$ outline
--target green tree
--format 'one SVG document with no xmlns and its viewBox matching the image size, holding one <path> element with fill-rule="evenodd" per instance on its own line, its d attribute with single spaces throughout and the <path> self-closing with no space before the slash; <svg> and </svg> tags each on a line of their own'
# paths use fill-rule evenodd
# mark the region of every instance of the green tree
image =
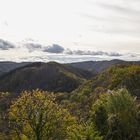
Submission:
<svg viewBox="0 0 140 140">
<path fill-rule="evenodd" d="M 108 128 L 107 120 L 108 118 L 107 109 L 106 111 L 105 105 L 107 101 L 106 98 L 107 95 L 106 94 L 102 94 L 98 97 L 100 98 L 93 104 L 90 114 L 90 119 L 92 123 L 93 121 L 93 123 L 96 127 L 97 131 L 99 131 L 99 132 L 102 136 L 106 135 Z"/>
<path fill-rule="evenodd" d="M 21 96 L 14 101 L 10 107 L 9 112 L 10 123 L 14 128 L 14 132 L 12 133 L 16 134 L 12 137 L 17 137 L 17 139 L 21 139 L 22 137 L 26 137 L 26 139 L 35 140 L 45 140 L 49 139 L 56 140 L 62 140 L 66 138 L 69 134 L 71 130 L 72 125 L 76 125 L 76 122 L 74 117 L 72 117 L 68 111 L 59 105 L 55 103 L 55 96 L 49 93 L 37 90 L 35 90 L 31 92 L 23 92 Z"/>
<path fill-rule="evenodd" d="M 112 92 L 107 98 L 108 102 L 107 102 L 106 106 L 108 113 L 109 118 L 108 119 L 109 126 L 110 132 L 109 130 L 108 135 L 116 134 L 113 132 L 117 132 L 118 136 L 120 135 L 120 138 L 117 139 L 131 140 L 135 140 L 138 136 L 140 138 L 137 134 L 138 132 L 138 122 L 137 118 L 138 108 L 136 102 L 136 98 L 132 97 L 128 92 L 126 89 L 120 89 L 120 90 Z"/>
<path fill-rule="evenodd" d="M 97 130 L 103 135 L 106 140 L 136 140 L 140 138 L 139 131 L 139 121 L 138 117 L 139 109 L 136 102 L 136 98 L 132 97 L 128 92 L 126 89 L 122 89 L 115 91 L 111 91 L 105 94 L 101 95 L 100 96 L 99 98 L 93 106 L 91 113 L 91 119 L 92 121 L 95 125 Z"/>
</svg>

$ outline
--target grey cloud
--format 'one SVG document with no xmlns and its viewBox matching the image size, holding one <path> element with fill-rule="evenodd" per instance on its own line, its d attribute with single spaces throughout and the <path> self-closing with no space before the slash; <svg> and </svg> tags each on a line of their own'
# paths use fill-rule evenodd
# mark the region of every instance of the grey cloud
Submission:
<svg viewBox="0 0 140 140">
<path fill-rule="evenodd" d="M 107 54 L 110 56 L 115 56 L 118 57 L 123 55 L 121 54 L 116 52 L 112 52 Z"/>
<path fill-rule="evenodd" d="M 28 48 L 29 52 L 32 52 L 36 50 L 40 50 L 42 47 L 42 45 L 37 43 L 27 43 L 24 45 Z"/>
<path fill-rule="evenodd" d="M 71 55 L 87 55 L 100 56 L 104 55 L 107 56 L 113 56 L 117 57 L 122 56 L 122 54 L 115 52 L 109 52 L 111 53 L 107 52 L 99 51 L 94 52 L 96 51 L 92 51 L 86 50 L 88 51 L 79 50 L 75 50 L 73 51 L 69 49 L 65 50 L 65 53 Z"/>
<path fill-rule="evenodd" d="M 11 43 L 2 39 L 0 39 L 0 49 L 3 50 L 8 50 L 16 47 Z"/>
<path fill-rule="evenodd" d="M 55 44 L 51 45 L 53 46 L 48 46 L 43 50 L 44 52 L 55 53 L 63 53 L 64 49 L 62 46 Z"/>
<path fill-rule="evenodd" d="M 118 57 L 116 56 L 120 56 L 122 55 L 116 52 L 109 52 L 111 53 L 100 51 L 96 51 L 98 52 L 87 50 L 88 51 L 78 50 L 64 49 L 65 48 L 57 44 L 53 44 L 52 46 L 48 46 L 46 47 L 40 44 L 34 43 L 27 43 L 26 46 L 29 50 L 29 52 L 34 52 L 32 51 L 39 50 L 44 52 L 53 53 L 60 54 L 75 55 L 84 55 L 99 56 L 103 56 L 101 55 L 110 56 L 114 56 Z"/>
<path fill-rule="evenodd" d="M 108 52 L 98 51 L 94 51 L 86 50 L 88 51 L 78 50 L 64 49 L 65 48 L 56 44 L 51 45 L 53 46 L 49 46 L 43 50 L 44 52 L 55 53 L 61 54 L 64 53 L 62 54 L 73 55 L 84 55 L 99 56 L 103 56 L 101 55 L 110 56 L 116 56 L 114 57 L 122 56 L 122 54 L 115 52 Z"/>
<path fill-rule="evenodd" d="M 29 50 L 29 52 L 37 51 L 41 51 L 51 53 L 63 53 L 64 49 L 63 47 L 57 44 L 52 44 L 54 45 L 47 46 L 37 43 L 33 43 L 35 42 L 31 43 L 27 43 L 23 45 Z"/>
</svg>

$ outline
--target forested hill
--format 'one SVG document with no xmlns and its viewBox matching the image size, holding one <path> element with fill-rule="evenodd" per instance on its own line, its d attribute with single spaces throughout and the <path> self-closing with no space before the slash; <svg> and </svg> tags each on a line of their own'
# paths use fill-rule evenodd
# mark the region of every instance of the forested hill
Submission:
<svg viewBox="0 0 140 140">
<path fill-rule="evenodd" d="M 105 89 L 113 89 L 127 86 L 126 87 L 136 95 L 138 95 L 139 89 L 139 73 L 136 71 L 139 71 L 139 61 L 135 62 L 130 62 L 119 60 L 112 60 L 110 61 L 101 61 L 93 62 L 95 61 L 85 62 L 81 62 L 69 64 L 61 64 L 54 62 L 44 63 L 40 62 L 30 63 L 23 63 L 5 62 L 1 62 L 0 64 L 1 68 L 0 69 L 4 74 L 0 76 L 0 91 L 19 92 L 23 90 L 30 90 L 38 88 L 44 90 L 52 91 L 57 92 L 70 92 L 76 89 L 84 82 L 84 85 L 83 85 L 77 90 L 82 89 L 80 90 L 90 87 L 91 91 L 96 89 L 97 87 L 101 87 Z M 91 79 L 93 80 L 91 80 L 86 82 L 84 81 Z"/>
<path fill-rule="evenodd" d="M 57 92 L 69 92 L 75 89 L 83 82 L 87 79 L 88 79 L 93 76 L 92 75 L 90 72 L 76 68 L 72 67 L 68 65 L 58 64 L 60 63 L 53 62 L 45 63 L 37 62 L 35 63 L 29 64 L 23 67 L 18 68 L 0 77 L 0 91 L 19 92 L 25 90 L 30 90 L 39 88 L 39 89 Z"/>
<path fill-rule="evenodd" d="M 92 72 L 93 73 L 98 73 L 102 72 L 102 71 L 107 69 L 112 66 L 116 65 L 129 64 L 140 64 L 140 61 L 126 61 L 114 59 L 115 60 L 106 61 L 108 60 L 104 61 L 89 61 L 79 62 L 66 64 L 66 65 L 70 65 L 70 66 L 74 67 L 88 71 Z M 32 62 L 23 62 L 19 63 L 7 61 L 1 61 L 0 64 L 0 76 L 4 74 L 5 74 L 10 71 L 24 66 L 30 64 L 34 63 Z"/>
<path fill-rule="evenodd" d="M 115 90 L 121 88 L 126 88 L 132 94 L 140 98 L 140 65 L 135 65 L 131 64 L 133 65 L 121 65 L 113 66 L 104 71 L 100 73 L 95 77 L 92 79 L 88 81 L 82 85 L 75 91 L 73 92 L 77 93 L 81 93 L 86 94 L 86 92 L 90 93 L 99 92 L 101 91 L 102 92 L 109 90 Z"/>
</svg>

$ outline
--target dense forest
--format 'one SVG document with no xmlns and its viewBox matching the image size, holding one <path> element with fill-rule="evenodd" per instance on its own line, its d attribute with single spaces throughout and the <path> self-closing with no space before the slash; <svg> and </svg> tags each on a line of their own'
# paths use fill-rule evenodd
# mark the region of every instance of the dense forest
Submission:
<svg viewBox="0 0 140 140">
<path fill-rule="evenodd" d="M 29 64 L 16 69 L 9 72 L 5 75 L 0 76 L 0 140 L 140 140 L 140 65 L 136 64 L 124 64 L 110 65 L 99 72 L 84 70 L 77 66 L 65 65 L 49 62 L 51 63 L 45 64 L 41 63 Z"/>
</svg>

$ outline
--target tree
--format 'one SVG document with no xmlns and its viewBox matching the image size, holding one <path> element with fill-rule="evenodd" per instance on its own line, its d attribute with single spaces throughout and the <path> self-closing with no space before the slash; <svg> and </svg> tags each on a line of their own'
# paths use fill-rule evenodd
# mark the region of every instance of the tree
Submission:
<svg viewBox="0 0 140 140">
<path fill-rule="evenodd" d="M 108 125 L 107 122 L 108 116 L 107 111 L 105 107 L 105 103 L 107 102 L 106 97 L 108 95 L 104 94 L 101 94 L 97 100 L 93 105 L 90 113 L 90 117 L 91 123 L 92 121 L 95 126 L 97 130 L 102 136 L 106 135 L 108 129 Z"/>
<path fill-rule="evenodd" d="M 71 126 L 76 124 L 75 118 L 71 116 L 69 112 L 56 103 L 55 102 L 55 96 L 49 93 L 37 90 L 35 90 L 31 92 L 23 92 L 20 97 L 19 97 L 14 101 L 10 107 L 9 112 L 10 123 L 14 128 L 15 136 L 13 137 L 17 137 L 19 139 L 24 136 L 25 137 L 29 139 L 41 140 L 45 139 L 60 140 L 65 139 L 69 134 Z"/>
<path fill-rule="evenodd" d="M 6 93 L 0 92 L 0 139 L 5 139 L 6 140 L 7 139 L 8 131 L 9 133 L 8 120 L 8 116 L 7 111 L 10 105 L 11 99 L 12 98 L 9 93 Z"/>
<path fill-rule="evenodd" d="M 138 130 L 138 125 L 137 127 L 138 122 L 137 118 L 138 108 L 136 102 L 136 98 L 135 98 L 130 95 L 126 89 L 121 89 L 117 91 L 113 91 L 107 98 L 108 102 L 107 102 L 106 106 L 108 113 L 109 118 L 108 119 L 109 126 L 110 132 L 109 130 L 108 135 L 116 134 L 114 132 L 115 132 L 119 133 L 117 135 L 121 137 L 117 139 L 135 140 L 138 136 L 140 138 L 137 134 Z"/>
<path fill-rule="evenodd" d="M 97 100 L 93 106 L 91 113 L 91 119 L 92 121 L 95 125 L 97 130 L 103 135 L 106 140 L 135 140 L 140 138 L 139 132 L 140 128 L 138 124 L 139 124 L 138 120 L 139 116 L 138 118 L 139 109 L 136 102 L 136 98 L 132 97 L 128 92 L 126 89 L 122 89 L 115 91 L 111 91 L 105 94 L 100 95 L 99 99 Z"/>
</svg>

